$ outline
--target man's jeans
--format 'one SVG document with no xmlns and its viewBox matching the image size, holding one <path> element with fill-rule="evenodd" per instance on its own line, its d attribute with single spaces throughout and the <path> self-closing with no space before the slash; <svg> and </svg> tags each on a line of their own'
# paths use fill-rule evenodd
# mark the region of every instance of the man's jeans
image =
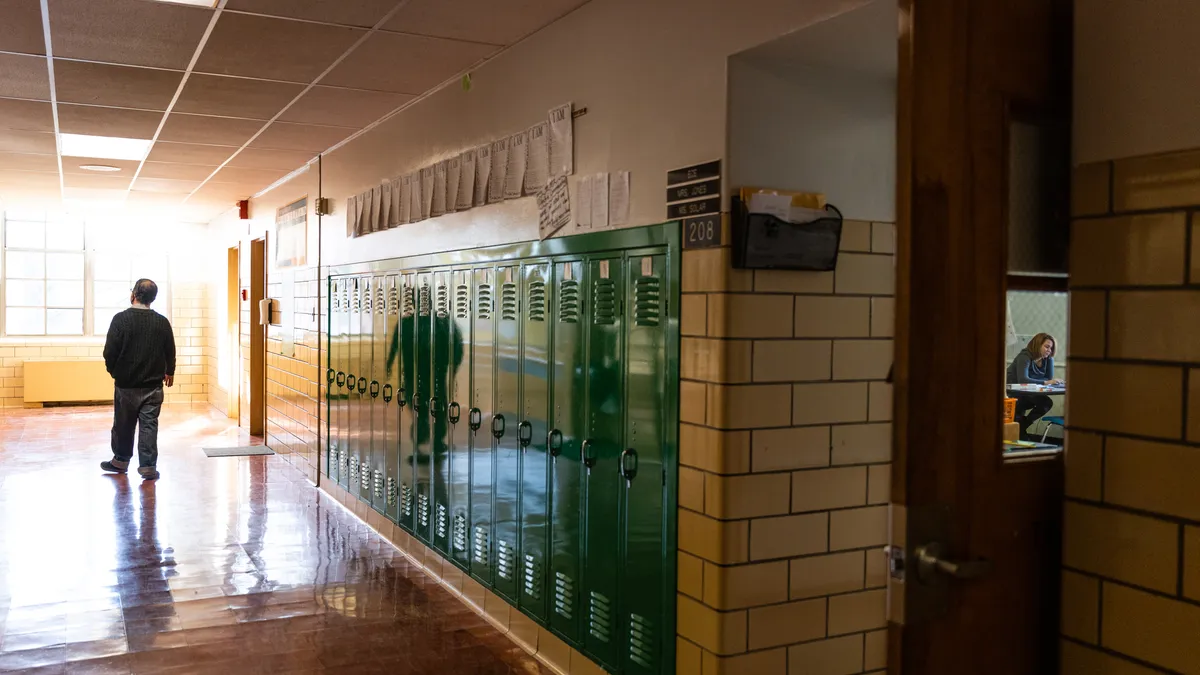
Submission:
<svg viewBox="0 0 1200 675">
<path fill-rule="evenodd" d="M 139 467 L 156 467 L 158 452 L 157 444 L 158 420 L 164 398 L 163 387 L 150 388 L 115 388 L 114 399 L 114 421 L 112 429 L 111 441 L 114 458 L 127 463 L 132 458 L 135 427 L 140 427 L 138 442 Z"/>
</svg>

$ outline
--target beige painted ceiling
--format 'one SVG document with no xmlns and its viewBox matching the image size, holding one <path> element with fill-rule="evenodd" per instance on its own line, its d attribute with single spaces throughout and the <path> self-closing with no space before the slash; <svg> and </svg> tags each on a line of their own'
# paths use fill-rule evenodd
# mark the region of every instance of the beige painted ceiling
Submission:
<svg viewBox="0 0 1200 675">
<path fill-rule="evenodd" d="M 65 199 L 125 199 L 125 206 L 174 210 L 187 221 L 215 216 L 309 162 L 320 153 L 573 10 L 588 0 L 214 0 L 211 8 L 152 0 L 0 0 L 0 202 L 58 206 Z M 143 162 L 59 156 L 56 132 L 153 140 L 153 145 Z M 116 166 L 119 172 L 95 173 L 78 168 L 86 163 Z"/>
</svg>

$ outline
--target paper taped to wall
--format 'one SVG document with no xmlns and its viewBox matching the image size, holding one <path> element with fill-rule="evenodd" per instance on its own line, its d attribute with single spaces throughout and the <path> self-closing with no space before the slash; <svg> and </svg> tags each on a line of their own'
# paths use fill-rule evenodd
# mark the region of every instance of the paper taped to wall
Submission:
<svg viewBox="0 0 1200 675">
<path fill-rule="evenodd" d="M 551 180 L 545 188 L 536 195 L 539 215 L 539 237 L 544 240 L 567 224 L 571 219 L 570 198 L 567 176 L 560 176 Z"/>
</svg>

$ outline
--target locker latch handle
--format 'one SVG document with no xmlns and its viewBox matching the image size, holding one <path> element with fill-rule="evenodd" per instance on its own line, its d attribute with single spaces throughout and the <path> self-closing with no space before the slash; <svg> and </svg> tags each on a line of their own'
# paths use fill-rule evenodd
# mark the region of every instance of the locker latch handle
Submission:
<svg viewBox="0 0 1200 675">
<path fill-rule="evenodd" d="M 547 435 L 547 445 L 549 452 L 552 457 L 556 457 L 561 453 L 563 444 L 563 435 L 558 429 L 552 429 Z"/>
<path fill-rule="evenodd" d="M 594 443 L 590 438 L 582 442 L 580 450 L 580 454 L 581 460 L 585 467 L 589 470 L 594 467 L 597 462 L 597 458 L 594 453 Z"/>
<path fill-rule="evenodd" d="M 390 403 L 393 397 L 393 388 L 391 384 L 384 384 L 382 391 L 383 398 L 385 403 Z"/>
<path fill-rule="evenodd" d="M 361 394 L 366 392 L 367 388 L 367 380 L 364 378 L 358 378 L 358 392 Z"/>
<path fill-rule="evenodd" d="M 518 427 L 518 438 L 520 446 L 523 449 L 529 446 L 532 441 L 532 424 L 528 421 L 522 421 Z"/>
<path fill-rule="evenodd" d="M 495 438 L 499 439 L 503 437 L 505 432 L 505 420 L 503 415 L 495 414 L 492 419 L 492 433 Z"/>
<path fill-rule="evenodd" d="M 347 374 L 346 379 L 346 386 L 349 392 L 353 393 L 356 388 L 357 378 L 352 374 Z"/>
<path fill-rule="evenodd" d="M 380 382 L 373 380 L 370 383 L 370 394 L 372 398 L 377 398 L 380 392 Z"/>
<path fill-rule="evenodd" d="M 402 386 L 398 391 L 397 401 L 400 408 L 406 407 L 407 403 L 406 391 Z"/>
<path fill-rule="evenodd" d="M 461 406 L 456 402 L 451 402 L 448 409 L 448 417 L 451 424 L 457 424 L 461 417 Z"/>
<path fill-rule="evenodd" d="M 620 469 L 621 473 L 627 481 L 631 481 L 636 476 L 638 468 L 638 458 L 636 450 L 632 448 L 627 448 L 621 452 L 620 461 Z M 632 467 L 628 462 L 632 458 Z"/>
<path fill-rule="evenodd" d="M 436 419 L 439 410 L 440 404 L 440 400 L 436 397 L 431 397 L 429 401 L 429 411 L 432 418 Z"/>
<path fill-rule="evenodd" d="M 327 381 L 330 385 L 336 380 L 336 374 L 333 368 L 329 368 L 327 372 Z"/>
<path fill-rule="evenodd" d="M 468 421 L 470 429 L 473 431 L 478 431 L 482 424 L 482 411 L 478 408 L 471 408 L 469 412 L 469 417 Z"/>
<path fill-rule="evenodd" d="M 339 388 L 345 385 L 346 379 L 345 373 L 339 371 L 336 375 L 336 383 Z"/>
</svg>

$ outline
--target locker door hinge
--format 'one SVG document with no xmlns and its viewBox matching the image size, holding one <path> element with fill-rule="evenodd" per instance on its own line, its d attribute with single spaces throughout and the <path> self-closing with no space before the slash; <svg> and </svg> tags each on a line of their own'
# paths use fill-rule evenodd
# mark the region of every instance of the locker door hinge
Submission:
<svg viewBox="0 0 1200 675">
<path fill-rule="evenodd" d="M 662 470 L 662 485 L 665 487 L 667 483 L 667 472 L 665 468 L 665 466 Z"/>
</svg>

